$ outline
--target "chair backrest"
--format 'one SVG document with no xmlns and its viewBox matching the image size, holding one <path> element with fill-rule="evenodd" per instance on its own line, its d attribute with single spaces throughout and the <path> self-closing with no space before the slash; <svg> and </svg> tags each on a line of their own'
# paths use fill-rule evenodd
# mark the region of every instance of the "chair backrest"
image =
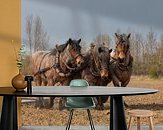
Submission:
<svg viewBox="0 0 163 130">
<path fill-rule="evenodd" d="M 90 97 L 67 97 L 66 104 L 65 103 L 66 107 L 73 108 L 91 108 L 95 106 L 95 105 L 92 98 Z M 86 80 L 82 79 L 74 79 L 73 81 L 72 79 L 69 85 L 71 87 L 85 87 L 89 86 L 89 84 Z"/>
<path fill-rule="evenodd" d="M 70 87 L 85 87 L 89 86 L 89 84 L 86 80 L 82 79 L 73 79 L 75 80 L 71 80 L 70 85 Z"/>
</svg>

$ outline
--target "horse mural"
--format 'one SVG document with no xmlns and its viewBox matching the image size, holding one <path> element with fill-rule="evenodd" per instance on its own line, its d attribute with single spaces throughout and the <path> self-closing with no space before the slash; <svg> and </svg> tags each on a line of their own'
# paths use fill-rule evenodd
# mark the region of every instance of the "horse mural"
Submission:
<svg viewBox="0 0 163 130">
<path fill-rule="evenodd" d="M 111 63 L 109 69 L 111 73 L 112 81 L 115 87 L 126 87 L 128 84 L 130 80 L 132 72 L 133 57 L 131 56 L 130 49 L 130 32 L 128 35 L 124 34 L 119 34 L 115 33 L 116 39 L 116 46 L 114 54 L 111 57 Z M 127 106 L 126 102 L 125 105 Z"/>
<path fill-rule="evenodd" d="M 112 50 L 106 47 L 102 44 L 91 44 L 91 49 L 90 49 L 88 54 L 85 55 L 85 60 L 84 60 L 87 65 L 82 71 L 81 74 L 81 78 L 86 80 L 88 81 L 90 85 L 105 86 L 107 85 L 109 79 L 108 78 L 110 75 L 109 69 L 110 59 L 110 53 Z M 95 99 L 94 97 L 96 104 L 96 109 L 101 110 L 105 109 L 103 103 L 107 101 L 107 97 L 96 97 Z"/>
<path fill-rule="evenodd" d="M 36 52 L 32 55 L 33 67 L 33 72 L 36 85 L 37 86 L 42 86 L 40 85 L 47 86 L 54 86 L 55 84 L 59 82 L 62 86 L 63 85 L 67 86 L 72 78 L 72 76 L 83 63 L 84 62 L 83 57 L 81 54 L 81 47 L 79 43 L 81 42 L 81 39 L 77 40 L 73 40 L 70 38 L 66 43 L 58 46 L 51 51 L 40 51 Z M 42 98 L 40 97 L 36 104 L 37 107 L 42 107 L 44 106 Z M 55 104 L 54 103 L 53 101 L 55 97 L 51 97 L 49 107 L 51 107 Z"/>
</svg>

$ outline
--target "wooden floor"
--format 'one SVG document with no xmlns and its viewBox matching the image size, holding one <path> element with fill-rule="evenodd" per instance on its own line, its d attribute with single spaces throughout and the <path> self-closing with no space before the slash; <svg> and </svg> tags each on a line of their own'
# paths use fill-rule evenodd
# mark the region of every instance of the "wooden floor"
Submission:
<svg viewBox="0 0 163 130">
<path fill-rule="evenodd" d="M 66 127 L 64 126 L 24 126 L 21 128 L 18 129 L 20 130 L 65 130 Z M 71 130 L 90 130 L 90 126 L 73 126 L 72 125 Z M 95 126 L 95 129 L 98 130 L 109 130 L 109 127 L 107 126 Z M 163 130 L 163 125 L 156 125 L 155 127 L 154 125 L 154 130 Z M 141 126 L 141 130 L 149 130 L 149 127 L 147 126 Z M 133 125 L 133 129 L 131 130 L 137 130 L 135 125 L 134 127 Z"/>
</svg>

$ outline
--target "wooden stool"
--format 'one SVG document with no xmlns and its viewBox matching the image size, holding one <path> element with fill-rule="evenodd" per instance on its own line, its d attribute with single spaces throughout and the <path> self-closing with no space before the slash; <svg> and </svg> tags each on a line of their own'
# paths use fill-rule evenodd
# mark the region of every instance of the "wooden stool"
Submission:
<svg viewBox="0 0 163 130">
<path fill-rule="evenodd" d="M 128 130 L 132 130 L 132 126 L 133 118 L 136 117 L 137 119 L 137 130 L 140 130 L 140 117 L 147 117 L 149 120 L 149 124 L 150 130 L 154 130 L 153 119 L 153 112 L 149 110 L 131 110 L 129 111 L 128 112 L 130 117 L 128 126 Z"/>
</svg>

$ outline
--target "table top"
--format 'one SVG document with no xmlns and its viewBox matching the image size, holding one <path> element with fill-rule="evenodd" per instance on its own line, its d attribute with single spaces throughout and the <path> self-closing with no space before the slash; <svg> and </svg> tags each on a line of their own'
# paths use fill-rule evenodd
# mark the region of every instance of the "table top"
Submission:
<svg viewBox="0 0 163 130">
<path fill-rule="evenodd" d="M 97 96 L 124 96 L 135 95 L 152 94 L 158 92 L 158 90 L 154 89 L 143 88 L 129 87 L 114 87 L 98 86 L 80 87 L 59 86 L 33 86 L 32 89 L 32 94 L 28 94 L 26 90 L 25 88 L 25 90 L 21 92 L 17 92 L 13 87 L 0 87 L 0 96 L 8 96 L 13 95 L 11 96 L 26 97 L 36 97 L 40 96 L 44 97 L 48 97 L 52 96 L 61 97 L 76 96 L 74 97 L 81 96 L 92 96 L 90 97 Z"/>
</svg>

